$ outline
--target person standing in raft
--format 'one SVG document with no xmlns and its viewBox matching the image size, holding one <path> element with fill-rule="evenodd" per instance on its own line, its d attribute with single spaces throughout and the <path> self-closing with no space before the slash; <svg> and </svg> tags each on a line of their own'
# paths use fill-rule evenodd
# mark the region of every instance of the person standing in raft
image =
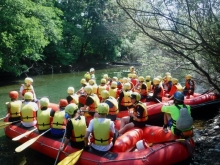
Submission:
<svg viewBox="0 0 220 165">
<path fill-rule="evenodd" d="M 88 139 L 91 132 L 92 134 L 92 136 L 90 140 L 91 144 L 91 148 L 96 151 L 106 152 L 110 150 L 115 140 L 115 129 L 114 122 L 109 119 L 105 118 L 109 111 L 109 107 L 108 104 L 104 103 L 100 103 L 97 108 L 98 116 L 98 118 L 95 118 L 90 121 L 85 137 L 84 141 L 85 143 L 85 147 L 88 147 Z M 113 138 L 114 136 L 114 140 Z"/>
<path fill-rule="evenodd" d="M 119 132 L 119 135 L 121 135 L 130 129 L 134 127 L 138 127 L 141 128 L 145 127 L 148 116 L 146 104 L 141 102 L 140 99 L 141 99 L 141 95 L 139 93 L 135 92 L 134 92 L 130 95 L 132 103 L 133 111 L 129 110 L 129 112 L 128 112 L 130 116 L 123 117 L 121 120 L 121 124 Z"/>
<path fill-rule="evenodd" d="M 24 99 L 24 95 L 26 92 L 30 92 L 33 93 L 33 99 L 36 103 L 37 100 L 33 85 L 32 86 L 33 80 L 33 79 L 29 77 L 27 77 L 27 79 L 26 77 L 24 81 L 25 83 L 26 84 L 21 84 L 20 91 L 19 89 L 20 93 L 20 97 L 23 99 Z"/>
<path fill-rule="evenodd" d="M 65 99 L 61 99 L 59 102 L 59 110 L 57 110 L 54 114 L 53 119 L 52 117 L 51 127 L 51 131 L 50 131 L 52 136 L 59 138 L 63 137 L 64 132 L 65 132 L 67 121 L 67 119 L 71 117 L 71 115 L 70 117 L 67 113 L 66 114 L 64 110 L 65 108 L 68 104 L 67 100 Z"/>
<path fill-rule="evenodd" d="M 90 68 L 90 73 L 89 71 L 91 79 L 94 79 L 95 81 L 95 69 L 94 68 Z"/>
<path fill-rule="evenodd" d="M 38 130 L 40 133 L 45 131 L 49 129 L 51 124 L 52 117 L 54 116 L 55 111 L 54 111 L 50 108 L 48 108 L 50 102 L 48 98 L 41 98 L 40 101 L 40 108 L 37 112 L 36 115 L 37 123 L 36 127 L 37 125 Z"/>
<path fill-rule="evenodd" d="M 108 104 L 109 108 L 109 112 L 107 116 L 105 117 L 107 118 L 113 120 L 111 121 L 115 121 L 116 119 L 116 117 L 118 113 L 118 103 L 116 99 L 114 97 L 110 96 L 109 91 L 105 90 L 103 90 L 101 94 L 102 98 L 102 101 L 100 101 L 105 103 Z"/>
<path fill-rule="evenodd" d="M 119 111 L 127 111 L 128 109 L 132 104 L 130 96 L 131 96 L 132 90 L 131 92 L 131 87 L 129 83 L 125 83 L 124 85 L 123 83 L 123 89 L 120 93 L 119 95 L 118 102 Z"/>
<path fill-rule="evenodd" d="M 180 92 L 175 92 L 174 95 L 174 105 L 167 106 L 163 106 L 161 110 L 163 112 L 165 112 L 164 117 L 164 124 L 163 128 L 166 133 L 168 131 L 167 127 L 168 125 L 171 129 L 171 131 L 174 135 L 184 137 L 184 138 L 193 136 L 193 132 L 192 128 L 193 120 L 191 116 L 191 113 L 190 106 L 184 104 L 184 95 Z"/>
<path fill-rule="evenodd" d="M 85 137 L 87 127 L 86 126 L 86 121 L 84 116 L 80 116 L 78 112 L 78 107 L 76 104 L 72 103 L 65 108 L 65 112 L 73 115 L 73 118 L 69 118 L 67 124 L 66 130 L 65 141 L 63 147 L 61 147 L 61 151 L 64 150 L 69 142 L 70 141 L 72 147 L 76 148 L 81 149 L 84 147 L 84 135 Z"/>
<path fill-rule="evenodd" d="M 11 101 L 7 103 L 6 104 L 7 110 L 9 114 L 9 122 L 11 122 L 21 120 L 21 113 L 20 115 L 22 102 L 22 101 L 16 99 L 18 99 L 18 95 L 19 95 L 17 91 L 12 91 L 9 94 L 10 99 L 11 97 Z"/>
<path fill-rule="evenodd" d="M 68 104 L 73 103 L 77 104 L 78 106 L 79 99 L 78 95 L 74 93 L 75 91 L 73 87 L 68 87 L 67 91 L 68 95 L 66 98 L 66 99 L 68 103 Z"/>
<path fill-rule="evenodd" d="M 33 98 L 33 93 L 29 92 L 26 92 L 24 95 L 24 102 L 22 103 L 21 116 L 21 120 L 22 120 L 21 122 L 24 127 L 30 127 L 35 126 L 37 122 L 36 117 L 36 112 L 38 109 L 38 105 L 34 102 L 32 102 Z"/>
<path fill-rule="evenodd" d="M 195 82 L 196 81 L 192 80 L 192 76 L 189 74 L 185 76 L 186 82 L 185 83 L 185 87 L 183 91 L 184 96 L 188 96 L 186 98 L 188 99 L 189 98 L 191 97 L 189 96 L 194 94 L 195 86 Z"/>
</svg>

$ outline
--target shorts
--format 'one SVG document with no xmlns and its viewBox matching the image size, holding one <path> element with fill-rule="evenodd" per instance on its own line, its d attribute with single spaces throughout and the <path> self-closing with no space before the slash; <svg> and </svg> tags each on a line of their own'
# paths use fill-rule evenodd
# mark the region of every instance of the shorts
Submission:
<svg viewBox="0 0 220 165">
<path fill-rule="evenodd" d="M 136 128 L 137 127 L 141 128 L 145 127 L 146 123 L 146 121 L 142 122 L 140 122 L 133 120 L 133 117 L 130 117 L 129 123 L 132 122 Z"/>
</svg>

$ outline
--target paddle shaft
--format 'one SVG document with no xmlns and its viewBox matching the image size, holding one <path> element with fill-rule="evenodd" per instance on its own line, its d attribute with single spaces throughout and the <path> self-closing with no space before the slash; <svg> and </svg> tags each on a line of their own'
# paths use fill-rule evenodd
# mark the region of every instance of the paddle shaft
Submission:
<svg viewBox="0 0 220 165">
<path fill-rule="evenodd" d="M 15 137 L 11 140 L 16 141 L 17 141 L 26 136 L 30 134 L 36 130 L 38 129 L 36 128 L 35 128 L 30 131 L 24 133 L 20 135 Z"/>
<path fill-rule="evenodd" d="M 35 142 L 43 135 L 49 131 L 51 130 L 49 129 L 47 130 L 41 134 L 34 138 L 27 141 L 15 149 L 16 152 L 20 152 L 27 148 L 28 147 Z"/>
<path fill-rule="evenodd" d="M 0 118 L 0 120 L 2 120 L 6 118 L 8 117 L 6 116 L 2 118 Z"/>
<path fill-rule="evenodd" d="M 158 144 L 172 142 L 179 142 L 187 140 L 185 139 L 177 139 L 173 140 L 165 141 L 153 143 L 148 143 L 149 146 L 152 146 L 154 144 Z"/>
<path fill-rule="evenodd" d="M 12 122 L 5 122 L 5 123 L 0 125 L 0 129 L 2 129 L 13 123 L 20 122 L 20 120 Z"/>
</svg>

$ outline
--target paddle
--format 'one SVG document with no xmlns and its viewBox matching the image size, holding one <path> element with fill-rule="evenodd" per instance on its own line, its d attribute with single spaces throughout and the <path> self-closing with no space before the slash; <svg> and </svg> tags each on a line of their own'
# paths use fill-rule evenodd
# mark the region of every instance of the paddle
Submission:
<svg viewBox="0 0 220 165">
<path fill-rule="evenodd" d="M 4 116 L 6 117 L 0 118 L 0 120 L 1 120 L 5 119 L 7 116 Z"/>
<path fill-rule="evenodd" d="M 28 135 L 38 129 L 36 128 L 35 128 L 30 131 L 28 131 L 20 135 L 15 137 L 11 140 L 16 141 L 17 141 L 24 137 Z"/>
<path fill-rule="evenodd" d="M 177 139 L 173 140 L 165 141 L 153 143 L 148 143 L 149 148 L 150 147 L 154 145 L 152 144 L 158 144 L 172 142 L 181 142 L 187 140 L 185 139 Z"/>
<path fill-rule="evenodd" d="M 81 155 L 83 151 L 83 149 L 80 150 L 75 152 L 69 155 L 60 162 L 59 161 L 58 165 L 73 165 L 77 162 Z"/>
<path fill-rule="evenodd" d="M 58 153 L 54 164 L 55 165 L 57 164 L 57 161 L 59 157 L 61 150 L 62 144 L 63 144 L 66 132 L 66 128 L 62 139 Z"/>
<path fill-rule="evenodd" d="M 19 122 L 20 120 L 12 122 L 4 122 L 0 123 L 0 129 L 3 129 L 9 125 L 13 123 Z"/>
<path fill-rule="evenodd" d="M 16 152 L 21 152 L 22 151 L 31 145 L 35 142 L 43 135 L 49 131 L 51 130 L 49 129 L 47 130 L 41 134 L 34 138 L 27 141 L 15 149 Z"/>
</svg>

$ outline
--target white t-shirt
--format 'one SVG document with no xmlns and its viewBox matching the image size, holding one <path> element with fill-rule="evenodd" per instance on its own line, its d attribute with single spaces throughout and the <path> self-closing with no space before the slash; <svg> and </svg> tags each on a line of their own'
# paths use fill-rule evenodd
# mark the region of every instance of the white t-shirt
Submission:
<svg viewBox="0 0 220 165">
<path fill-rule="evenodd" d="M 30 87 L 33 92 L 33 97 L 35 101 L 36 99 L 36 95 L 34 89 L 32 85 L 30 85 Z M 22 93 L 24 89 L 24 85 L 21 85 L 19 92 Z"/>
<path fill-rule="evenodd" d="M 31 127 L 36 125 L 37 121 L 38 120 L 35 120 L 31 122 L 25 122 L 21 121 L 22 125 L 25 127 Z M 31 104 L 33 107 L 33 111 L 37 111 L 38 109 L 38 105 L 34 102 L 26 102 L 26 100 L 23 104 L 27 105 L 25 104 Z M 21 111 L 22 113 L 22 108 Z"/>
<path fill-rule="evenodd" d="M 110 150 L 113 145 L 112 141 L 110 144 L 106 146 L 102 146 L 98 145 L 92 143 L 91 146 L 95 149 L 99 151 L 106 151 Z M 93 133 L 94 127 L 94 119 L 92 119 L 89 124 L 89 125 L 87 129 L 87 131 L 91 133 L 92 131 Z M 110 130 L 112 133 L 116 133 L 115 132 L 114 122 L 112 121 L 110 121 Z M 98 122 L 101 123 L 103 123 L 106 118 L 98 118 Z"/>
</svg>

